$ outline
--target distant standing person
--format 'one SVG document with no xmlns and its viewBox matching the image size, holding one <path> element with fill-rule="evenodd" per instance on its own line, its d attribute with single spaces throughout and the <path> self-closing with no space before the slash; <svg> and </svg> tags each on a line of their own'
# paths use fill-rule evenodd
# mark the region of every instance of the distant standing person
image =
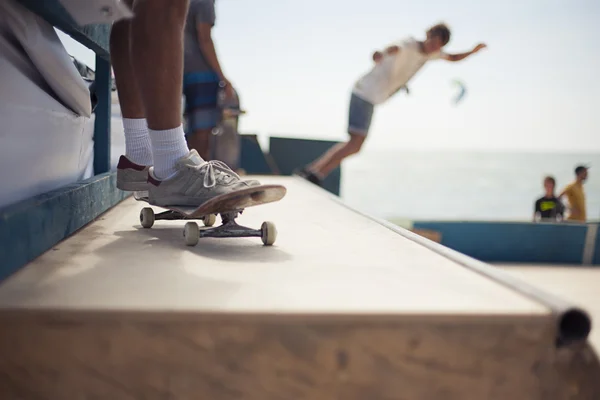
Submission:
<svg viewBox="0 0 600 400">
<path fill-rule="evenodd" d="M 184 33 L 184 64 L 183 93 L 185 97 L 185 114 L 187 121 L 186 137 L 189 149 L 196 149 L 202 158 L 206 160 L 210 160 L 210 135 L 221 119 L 221 111 L 218 104 L 219 89 L 223 88 L 227 98 L 233 98 L 233 89 L 230 83 L 223 73 L 216 52 L 214 43 L 211 34 L 216 20 L 215 7 L 215 0 L 190 0 L 189 8 Z"/>
<path fill-rule="evenodd" d="M 586 203 L 585 194 L 583 186 L 588 177 L 588 171 L 589 167 L 581 165 L 575 168 L 575 181 L 570 184 L 560 193 L 559 198 L 566 196 L 570 206 L 570 214 L 567 220 L 581 222 L 585 222 L 587 218 L 586 213 Z"/>
<path fill-rule="evenodd" d="M 246 113 L 240 107 L 240 102 L 238 93 L 234 89 L 233 97 L 225 100 L 222 105 L 222 118 L 218 128 L 219 133 L 214 136 L 214 140 L 211 143 L 211 152 L 215 160 L 223 161 L 228 167 L 237 172 L 239 171 L 240 158 L 241 154 L 241 138 L 239 132 L 239 116 Z"/>
<path fill-rule="evenodd" d="M 534 221 L 561 221 L 564 216 L 564 206 L 558 197 L 555 196 L 555 192 L 556 180 L 551 176 L 546 176 L 543 183 L 544 184 L 545 194 L 544 196 L 536 200 L 534 211 Z"/>
</svg>

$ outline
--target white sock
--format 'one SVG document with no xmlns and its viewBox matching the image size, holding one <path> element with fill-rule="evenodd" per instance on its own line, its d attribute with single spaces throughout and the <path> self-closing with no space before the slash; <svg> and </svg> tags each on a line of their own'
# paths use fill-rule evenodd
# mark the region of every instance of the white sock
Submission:
<svg viewBox="0 0 600 400">
<path fill-rule="evenodd" d="M 149 136 L 151 141 L 154 164 L 154 174 L 157 179 L 165 179 L 171 176 L 176 172 L 175 165 L 176 161 L 182 157 L 186 156 L 189 152 L 183 129 L 183 124 L 175 128 L 160 131 L 149 129 Z"/>
<path fill-rule="evenodd" d="M 122 118 L 125 136 L 126 156 L 133 162 L 145 166 L 152 165 L 153 160 L 152 155 L 151 144 L 146 120 L 145 118 L 137 119 Z"/>
</svg>

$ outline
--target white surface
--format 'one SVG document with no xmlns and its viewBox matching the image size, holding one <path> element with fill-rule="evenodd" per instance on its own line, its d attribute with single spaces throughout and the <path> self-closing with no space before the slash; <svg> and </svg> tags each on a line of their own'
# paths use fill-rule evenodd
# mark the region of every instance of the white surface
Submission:
<svg viewBox="0 0 600 400">
<path fill-rule="evenodd" d="M 19 44 L 46 82 L 64 105 L 78 115 L 89 118 L 91 114 L 90 94 L 87 86 L 81 78 L 52 25 L 20 4 L 15 0 L 3 0 L 0 4 L 0 24 Z"/>
<path fill-rule="evenodd" d="M 75 235 L 57 246 L 0 285 L 0 307 L 59 308 L 63 309 L 172 310 L 235 312 L 320 313 L 464 314 L 547 315 L 548 309 L 456 264 L 449 260 L 336 203 L 306 182 L 293 178 L 260 178 L 265 183 L 282 183 L 288 187 L 288 195 L 279 202 L 245 210 L 238 222 L 257 229 L 265 219 L 277 224 L 278 237 L 274 247 L 263 247 L 260 238 L 202 238 L 196 247 L 185 247 L 182 235 L 184 221 L 157 221 L 152 229 L 142 229 L 139 224 L 139 211 L 147 205 L 130 198 Z"/>
<path fill-rule="evenodd" d="M 76 114 L 72 109 L 83 111 L 90 106 L 88 89 L 76 70 L 52 28 L 48 33 L 45 25 L 12 1 L 0 3 L 0 188 L 0 208 L 27 198 L 56 189 L 74 182 L 93 176 L 93 147 L 94 115 L 90 118 Z M 124 138 L 118 101 L 113 106 L 111 123 L 112 135 L 112 148 L 111 165 L 115 169 L 119 157 L 124 151 Z M 53 87 L 61 90 L 57 99 Z M 27 54 L 20 49 L 21 45 L 27 49 Z"/>
<path fill-rule="evenodd" d="M 131 18 L 133 13 L 122 0 L 59 0 L 79 25 L 111 23 L 124 18 Z"/>
<path fill-rule="evenodd" d="M 0 185 L 0 207 L 56 188 L 78 180 L 83 176 L 89 161 L 84 150 L 90 146 L 94 127 L 86 117 L 78 116 L 50 95 L 51 91 L 43 77 L 32 63 L 28 56 L 19 51 L 6 25 L 2 23 L 2 16 L 0 20 Z"/>
</svg>

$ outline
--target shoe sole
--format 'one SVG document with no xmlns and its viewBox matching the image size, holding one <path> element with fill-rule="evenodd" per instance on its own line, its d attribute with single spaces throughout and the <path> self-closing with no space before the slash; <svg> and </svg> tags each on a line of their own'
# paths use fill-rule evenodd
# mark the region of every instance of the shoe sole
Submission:
<svg viewBox="0 0 600 400">
<path fill-rule="evenodd" d="M 148 183 L 146 182 L 127 182 L 117 181 L 117 188 L 124 191 L 147 191 L 149 190 Z"/>
</svg>

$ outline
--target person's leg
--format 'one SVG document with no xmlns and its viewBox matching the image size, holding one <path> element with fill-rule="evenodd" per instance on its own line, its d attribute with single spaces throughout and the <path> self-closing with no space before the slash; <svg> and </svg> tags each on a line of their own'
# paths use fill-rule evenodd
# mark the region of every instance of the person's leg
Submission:
<svg viewBox="0 0 600 400">
<path fill-rule="evenodd" d="M 134 17 L 131 23 L 131 59 L 139 91 L 145 111 L 153 155 L 153 172 L 156 178 L 161 179 L 167 178 L 175 173 L 175 165 L 178 160 L 188 154 L 189 150 L 185 140 L 182 123 L 181 101 L 183 68 L 183 31 L 188 8 L 189 0 L 136 0 L 133 7 Z"/>
<path fill-rule="evenodd" d="M 220 111 L 218 105 L 219 83 L 219 78 L 216 73 L 209 71 L 201 71 L 184 74 L 183 89 L 186 101 L 187 132 L 186 137 L 189 149 L 195 149 L 205 161 L 211 159 L 211 137 L 213 129 L 217 126 L 220 119 Z"/>
<path fill-rule="evenodd" d="M 150 203 L 159 206 L 179 205 L 184 206 L 197 206 L 216 196 L 252 186 L 255 182 L 243 181 L 232 171 L 222 164 L 208 163 L 201 158 L 196 151 L 188 149 L 183 130 L 181 100 L 183 80 L 183 33 L 189 0 L 136 0 L 133 7 L 134 15 L 131 25 L 131 58 L 147 121 L 153 156 L 153 166 L 149 169 L 147 177 Z"/>
<path fill-rule="evenodd" d="M 137 85 L 130 54 L 131 32 L 131 20 L 121 20 L 114 23 L 111 30 L 110 43 L 111 62 L 113 67 L 121 111 L 125 138 L 125 155 L 120 158 L 117 168 L 117 188 L 124 190 L 146 190 L 148 169 L 152 164 L 152 156 L 151 145 L 146 122 L 144 109 Z M 127 5 L 131 7 L 133 0 L 128 0 Z"/>
<path fill-rule="evenodd" d="M 210 136 L 212 133 L 212 129 L 196 129 L 192 134 L 187 136 L 187 141 L 189 149 L 195 149 L 200 155 L 203 159 L 208 160 L 210 159 L 211 150 L 210 145 Z"/>
<path fill-rule="evenodd" d="M 309 166 L 308 169 L 316 174 L 322 179 L 323 179 L 341 164 L 344 159 L 359 152 L 364 142 L 366 137 L 358 134 L 350 133 L 350 138 L 348 142 L 336 144 L 330 149 L 319 159 Z"/>
<path fill-rule="evenodd" d="M 344 159 L 359 152 L 367 136 L 371 123 L 374 110 L 374 106 L 370 103 L 352 94 L 349 109 L 349 122 L 348 131 L 350 138 L 348 142 L 336 144 L 319 158 L 305 168 L 305 170 L 309 175 L 312 174 L 311 181 L 321 181 L 327 177 L 331 172 L 341 164 Z"/>
</svg>

